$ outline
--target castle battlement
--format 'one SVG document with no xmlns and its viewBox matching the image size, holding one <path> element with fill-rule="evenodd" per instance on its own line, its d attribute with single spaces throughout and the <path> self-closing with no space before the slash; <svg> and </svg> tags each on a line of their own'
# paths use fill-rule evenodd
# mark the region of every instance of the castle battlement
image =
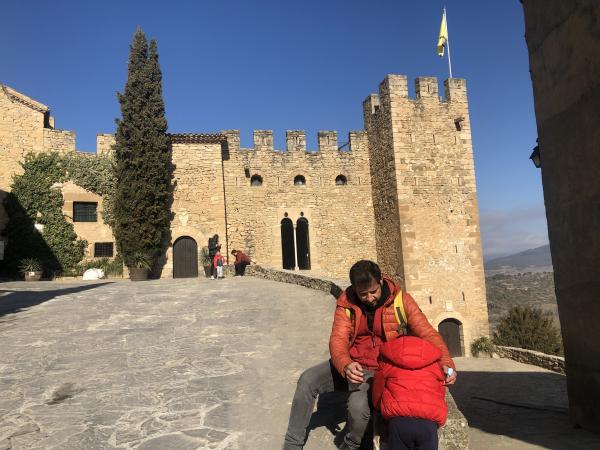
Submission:
<svg viewBox="0 0 600 450">
<path fill-rule="evenodd" d="M 364 100 L 363 105 L 364 113 L 376 114 L 382 108 L 389 107 L 390 101 L 401 101 L 403 99 L 414 104 L 418 104 L 424 107 L 431 106 L 438 104 L 457 104 L 461 105 L 466 104 L 467 100 L 466 83 L 466 79 L 456 78 L 446 79 L 444 82 L 444 97 L 439 96 L 439 87 L 437 77 L 417 77 L 414 81 L 415 97 L 411 98 L 409 94 L 407 77 L 404 75 L 388 75 L 379 85 L 379 94 L 371 94 Z"/>
<path fill-rule="evenodd" d="M 367 136 L 365 131 L 350 131 L 346 142 L 339 145 L 337 131 L 331 130 L 322 130 L 318 131 L 318 147 L 316 151 L 307 149 L 306 142 L 306 130 L 286 130 L 286 146 L 285 150 L 275 149 L 274 145 L 273 130 L 253 130 L 253 148 L 244 148 L 240 147 L 240 130 L 225 130 L 221 132 L 226 138 L 230 152 L 247 152 L 251 151 L 258 152 L 274 152 L 278 154 L 303 154 L 312 155 L 319 154 L 323 155 L 328 154 L 342 154 L 350 152 L 366 151 Z"/>
</svg>

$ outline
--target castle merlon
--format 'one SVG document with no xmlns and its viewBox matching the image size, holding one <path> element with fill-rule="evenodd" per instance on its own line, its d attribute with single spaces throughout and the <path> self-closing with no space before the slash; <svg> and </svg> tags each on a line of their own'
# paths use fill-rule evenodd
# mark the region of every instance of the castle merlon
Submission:
<svg viewBox="0 0 600 450">
<path fill-rule="evenodd" d="M 428 77 L 424 76 L 418 77 L 414 80 L 415 98 L 410 98 L 408 90 L 408 83 L 406 75 L 401 75 L 389 74 L 379 85 L 379 93 L 370 95 L 363 103 L 364 113 L 366 114 L 370 110 L 371 115 L 377 113 L 380 107 L 386 107 L 392 99 L 397 100 L 405 99 L 412 102 L 429 102 L 433 101 L 450 103 L 455 102 L 466 102 L 467 97 L 466 88 L 466 80 L 461 78 L 452 78 L 444 80 L 444 98 L 440 97 L 439 92 L 439 86 L 437 77 Z"/>
<path fill-rule="evenodd" d="M 273 130 L 253 130 L 253 148 L 240 148 L 240 130 L 225 130 L 221 132 L 226 138 L 228 145 L 229 151 L 237 151 L 276 152 L 280 154 L 303 153 L 308 155 L 344 153 L 363 150 L 363 146 L 367 141 L 366 131 L 350 131 L 344 143 L 339 141 L 337 131 L 331 130 L 318 130 L 318 145 L 317 150 L 307 149 L 306 142 L 306 134 L 305 130 L 286 130 L 286 146 L 285 151 L 275 149 L 274 144 Z"/>
</svg>

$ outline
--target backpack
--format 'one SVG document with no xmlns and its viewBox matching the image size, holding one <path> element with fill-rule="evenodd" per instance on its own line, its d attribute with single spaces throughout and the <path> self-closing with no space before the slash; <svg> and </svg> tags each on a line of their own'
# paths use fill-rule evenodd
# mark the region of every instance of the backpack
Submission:
<svg viewBox="0 0 600 450">
<path fill-rule="evenodd" d="M 403 293 L 401 289 L 400 292 L 396 296 L 393 303 L 394 311 L 398 325 L 398 333 L 401 335 L 408 335 L 408 325 L 403 303 Z M 354 312 L 351 308 L 345 308 L 346 315 L 348 319 L 353 320 Z"/>
</svg>

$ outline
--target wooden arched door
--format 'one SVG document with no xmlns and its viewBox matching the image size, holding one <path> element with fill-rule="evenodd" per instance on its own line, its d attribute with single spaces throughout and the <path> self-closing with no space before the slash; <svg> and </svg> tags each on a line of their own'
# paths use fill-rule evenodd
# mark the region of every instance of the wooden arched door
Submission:
<svg viewBox="0 0 600 450">
<path fill-rule="evenodd" d="M 283 269 L 294 270 L 296 263 L 294 243 L 294 228 L 292 220 L 286 217 L 281 222 L 281 236 L 282 258 L 282 265 Z"/>
<path fill-rule="evenodd" d="M 461 327 L 462 325 L 458 320 L 450 318 L 442 321 L 439 325 L 438 328 L 440 334 L 444 340 L 452 357 L 463 356 L 463 351 L 461 339 Z"/>
<path fill-rule="evenodd" d="M 187 278 L 198 277 L 198 249 L 196 241 L 192 238 L 184 235 L 176 240 L 173 247 L 173 278 Z"/>
<path fill-rule="evenodd" d="M 297 253 L 298 265 L 299 269 L 304 270 L 308 270 L 311 268 L 310 257 L 309 224 L 308 220 L 304 216 L 298 219 L 296 227 L 296 239 Z"/>
</svg>

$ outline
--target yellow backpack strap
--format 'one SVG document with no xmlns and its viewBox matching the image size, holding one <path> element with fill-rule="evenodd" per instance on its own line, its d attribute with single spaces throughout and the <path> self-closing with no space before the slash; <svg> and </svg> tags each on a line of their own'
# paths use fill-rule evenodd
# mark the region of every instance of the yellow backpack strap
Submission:
<svg viewBox="0 0 600 450">
<path fill-rule="evenodd" d="M 346 317 L 351 320 L 353 319 L 353 310 L 350 308 L 345 308 Z"/>
<path fill-rule="evenodd" d="M 403 293 L 401 289 L 400 291 L 396 296 L 393 303 L 394 311 L 398 325 L 398 333 L 401 335 L 407 334 L 408 330 L 408 327 L 406 315 L 404 308 L 403 301 Z"/>
</svg>

